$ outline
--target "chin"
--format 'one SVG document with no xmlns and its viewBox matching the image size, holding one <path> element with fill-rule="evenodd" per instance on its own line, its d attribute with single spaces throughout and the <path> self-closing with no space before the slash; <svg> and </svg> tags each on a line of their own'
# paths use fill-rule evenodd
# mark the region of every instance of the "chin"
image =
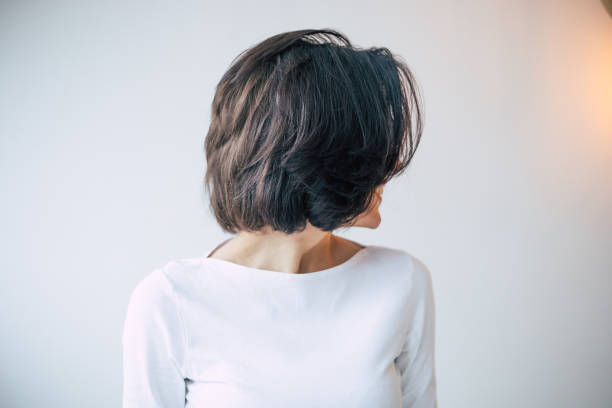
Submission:
<svg viewBox="0 0 612 408">
<path fill-rule="evenodd" d="M 378 217 L 377 218 L 370 227 L 371 229 L 375 229 L 378 228 L 378 227 L 381 223 L 381 219 L 382 218 Z"/>
<path fill-rule="evenodd" d="M 376 229 L 381 223 L 381 216 L 379 210 L 378 202 L 377 205 L 368 211 L 363 213 L 352 225 L 352 226 L 368 228 L 372 229 Z"/>
<path fill-rule="evenodd" d="M 381 223 L 381 217 L 377 210 L 376 212 L 369 213 L 367 217 L 363 218 L 356 226 L 359 226 L 372 229 L 376 229 Z"/>
</svg>

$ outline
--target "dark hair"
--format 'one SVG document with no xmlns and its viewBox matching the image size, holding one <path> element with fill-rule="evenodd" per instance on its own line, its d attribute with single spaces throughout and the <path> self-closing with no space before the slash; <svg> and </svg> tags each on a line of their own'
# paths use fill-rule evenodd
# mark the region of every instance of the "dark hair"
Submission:
<svg viewBox="0 0 612 408">
<path fill-rule="evenodd" d="M 257 231 L 267 226 L 289 234 L 304 229 L 307 221 L 326 232 L 345 227 L 372 205 L 374 189 L 404 171 L 417 148 L 422 132 L 422 108 L 415 80 L 407 65 L 386 48 L 360 48 L 353 46 L 343 34 L 333 29 L 308 29 L 277 34 L 240 53 L 235 59 L 216 87 L 211 114 L 211 122 L 205 141 L 207 168 L 204 180 L 213 212 L 222 229 L 233 234 L 242 230 Z"/>
</svg>

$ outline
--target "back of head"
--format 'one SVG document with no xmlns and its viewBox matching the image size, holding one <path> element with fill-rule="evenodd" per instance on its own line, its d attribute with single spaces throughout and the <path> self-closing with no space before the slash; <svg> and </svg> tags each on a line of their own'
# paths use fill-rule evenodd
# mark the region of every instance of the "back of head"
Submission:
<svg viewBox="0 0 612 408">
<path fill-rule="evenodd" d="M 422 111 L 419 93 L 413 75 L 405 63 L 386 48 L 363 49 L 353 46 L 343 33 L 330 29 L 310 29 L 282 33 L 271 37 L 239 54 L 218 83 L 212 105 L 211 122 L 205 141 L 207 167 L 205 181 L 212 211 L 220 225 L 226 232 L 257 231 L 267 226 L 289 234 L 304 229 L 307 221 L 326 232 L 345 226 L 370 207 L 375 189 L 403 172 L 413 157 L 422 134 Z"/>
</svg>

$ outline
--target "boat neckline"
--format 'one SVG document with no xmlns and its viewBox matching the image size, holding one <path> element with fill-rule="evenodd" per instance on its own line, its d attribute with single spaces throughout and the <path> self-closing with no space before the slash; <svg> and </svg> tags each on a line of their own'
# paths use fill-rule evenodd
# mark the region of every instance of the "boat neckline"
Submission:
<svg viewBox="0 0 612 408">
<path fill-rule="evenodd" d="M 252 267 L 221 259 L 209 257 L 216 249 L 220 247 L 230 239 L 227 239 L 200 258 L 205 262 L 216 264 L 220 266 L 224 266 L 225 270 L 229 269 L 233 271 L 241 272 L 259 277 L 289 280 L 309 280 L 329 276 L 355 265 L 368 253 L 375 249 L 377 245 L 364 245 L 351 241 L 363 247 L 348 259 L 338 265 L 328 268 L 312 272 L 304 273 L 288 273 Z"/>
</svg>

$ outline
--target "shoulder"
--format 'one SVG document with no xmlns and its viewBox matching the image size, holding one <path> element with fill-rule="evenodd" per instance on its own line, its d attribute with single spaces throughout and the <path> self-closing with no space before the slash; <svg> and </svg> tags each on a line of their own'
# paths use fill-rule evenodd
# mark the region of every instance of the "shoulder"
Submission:
<svg viewBox="0 0 612 408">
<path fill-rule="evenodd" d="M 386 269 L 395 271 L 410 282 L 411 286 L 422 292 L 430 289 L 432 285 L 432 278 L 430 270 L 424 262 L 420 258 L 409 252 L 403 249 L 394 247 L 386 246 L 372 245 L 372 257 L 376 259 L 377 263 Z"/>
<path fill-rule="evenodd" d="M 133 374 L 138 376 L 137 371 L 142 369 L 149 370 L 157 370 L 164 369 L 169 359 L 175 361 L 179 372 L 184 373 L 184 359 L 187 345 L 186 334 L 176 293 L 168 276 L 167 265 L 155 269 L 138 282 L 131 294 L 126 313 L 122 337 L 124 363 Z"/>
<path fill-rule="evenodd" d="M 153 317 L 166 313 L 173 308 L 174 299 L 174 295 L 162 268 L 157 268 L 139 281 L 132 291 L 128 305 L 128 320 L 139 318 L 146 316 Z"/>
<path fill-rule="evenodd" d="M 137 283 L 131 294 L 128 307 L 135 312 L 139 310 L 147 311 L 149 313 L 156 311 L 162 312 L 174 307 L 178 300 L 180 294 L 186 286 L 190 286 L 188 280 L 193 278 L 194 272 L 201 267 L 201 258 L 183 258 L 185 259 L 171 260 L 156 268 Z"/>
</svg>

